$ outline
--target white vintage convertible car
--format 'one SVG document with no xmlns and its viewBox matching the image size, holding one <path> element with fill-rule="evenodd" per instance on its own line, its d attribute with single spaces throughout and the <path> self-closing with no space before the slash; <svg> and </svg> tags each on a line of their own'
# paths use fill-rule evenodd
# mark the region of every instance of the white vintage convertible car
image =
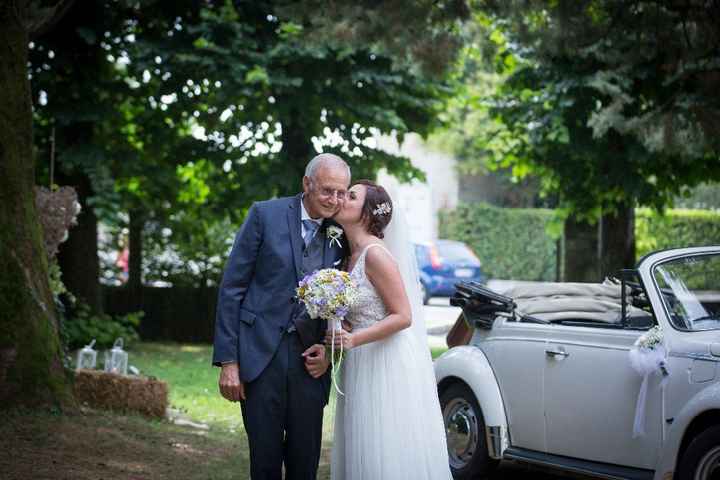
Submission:
<svg viewBox="0 0 720 480">
<path fill-rule="evenodd" d="M 451 467 L 455 479 L 483 478 L 502 458 L 531 463 L 602 478 L 677 480 L 720 480 L 720 246 L 665 250 L 643 257 L 636 269 L 621 271 L 617 280 L 600 284 L 558 283 L 518 286 L 500 295 L 474 283 L 459 284 L 451 302 L 463 308 L 463 317 L 474 330 L 470 344 L 451 348 L 435 361 L 435 370 L 447 433 Z M 665 362 L 648 376 L 645 397 L 640 396 L 643 377 L 630 363 L 630 352 L 638 338 L 656 325 L 662 330 Z"/>
</svg>

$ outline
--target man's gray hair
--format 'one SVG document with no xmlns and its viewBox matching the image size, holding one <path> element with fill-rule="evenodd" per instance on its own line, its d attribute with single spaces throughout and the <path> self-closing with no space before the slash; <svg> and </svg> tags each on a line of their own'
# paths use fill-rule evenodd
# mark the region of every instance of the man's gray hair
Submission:
<svg viewBox="0 0 720 480">
<path fill-rule="evenodd" d="M 343 166 L 347 171 L 348 177 L 351 178 L 351 173 L 350 168 L 342 158 L 336 155 L 329 153 L 321 153 L 314 157 L 306 166 L 305 175 L 310 178 L 314 178 L 317 171 L 320 167 L 327 166 Z"/>
</svg>

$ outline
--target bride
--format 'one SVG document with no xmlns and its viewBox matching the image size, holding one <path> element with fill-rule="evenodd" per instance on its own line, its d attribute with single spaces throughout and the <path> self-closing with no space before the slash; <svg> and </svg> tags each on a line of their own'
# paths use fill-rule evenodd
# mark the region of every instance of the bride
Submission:
<svg viewBox="0 0 720 480">
<path fill-rule="evenodd" d="M 341 344 L 346 352 L 341 373 L 340 388 L 345 395 L 338 395 L 336 404 L 334 441 L 331 464 L 331 480 L 451 480 L 444 428 L 422 313 L 422 304 L 413 248 L 408 239 L 406 225 L 393 208 L 392 201 L 383 187 L 369 181 L 358 181 L 351 187 L 342 208 L 334 218 L 343 228 L 351 250 L 348 270 L 360 289 L 359 301 L 345 318 L 352 326 L 351 333 L 344 330 L 335 333 L 335 345 Z M 326 340 L 328 344 L 333 340 L 329 331 Z"/>
</svg>

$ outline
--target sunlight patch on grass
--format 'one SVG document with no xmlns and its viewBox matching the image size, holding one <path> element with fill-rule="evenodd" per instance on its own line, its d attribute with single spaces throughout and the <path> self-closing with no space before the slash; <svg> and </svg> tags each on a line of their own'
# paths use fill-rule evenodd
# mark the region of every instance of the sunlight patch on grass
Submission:
<svg viewBox="0 0 720 480">
<path fill-rule="evenodd" d="M 206 347 L 194 345 L 182 345 L 179 349 L 183 352 L 189 352 L 194 353 L 203 352 Z"/>
</svg>

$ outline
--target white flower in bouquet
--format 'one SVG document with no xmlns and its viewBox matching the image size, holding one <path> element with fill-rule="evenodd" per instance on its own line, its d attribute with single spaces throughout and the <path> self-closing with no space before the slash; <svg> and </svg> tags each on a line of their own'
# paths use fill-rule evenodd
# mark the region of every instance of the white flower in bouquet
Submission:
<svg viewBox="0 0 720 480">
<path fill-rule="evenodd" d="M 646 375 L 658 370 L 667 377 L 666 363 L 665 365 L 666 352 L 662 330 L 659 326 L 655 326 L 639 337 L 635 342 L 629 353 L 631 365 L 640 375 Z"/>
<path fill-rule="evenodd" d="M 307 276 L 300 281 L 296 291 L 298 298 L 305 306 L 310 317 L 314 319 L 326 319 L 333 332 L 333 342 L 331 346 L 331 357 L 333 376 L 333 382 L 338 393 L 342 394 L 337 385 L 335 377 L 337 370 L 339 370 L 343 355 L 342 344 L 337 365 L 335 365 L 334 336 L 335 330 L 341 329 L 341 323 L 353 305 L 357 302 L 359 291 L 357 286 L 348 273 L 335 269 L 330 268 L 317 271 Z"/>
<path fill-rule="evenodd" d="M 356 303 L 358 295 L 358 289 L 348 273 L 337 269 L 327 268 L 312 273 L 301 280 L 296 291 L 299 299 L 306 307 L 308 313 L 312 319 L 321 318 L 329 321 L 340 322 L 347 314 L 351 306 Z"/>
<path fill-rule="evenodd" d="M 643 349 L 655 349 L 658 345 L 662 345 L 663 341 L 663 334 L 662 330 L 659 326 L 655 326 L 647 332 L 639 337 L 634 344 L 634 346 Z"/>
</svg>

